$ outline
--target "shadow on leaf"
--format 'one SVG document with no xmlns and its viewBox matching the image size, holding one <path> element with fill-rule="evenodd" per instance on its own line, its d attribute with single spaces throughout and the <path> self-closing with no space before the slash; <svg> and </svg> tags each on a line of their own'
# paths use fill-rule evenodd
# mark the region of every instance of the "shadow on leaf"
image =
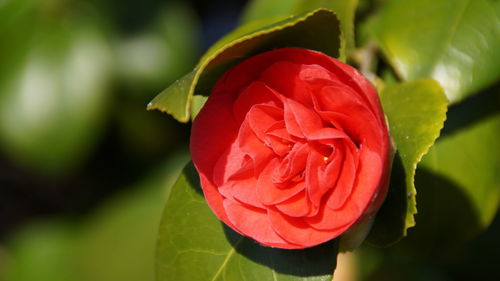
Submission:
<svg viewBox="0 0 500 281">
<path fill-rule="evenodd" d="M 418 189 L 418 207 L 419 211 L 416 217 L 417 226 L 409 231 L 407 238 L 403 240 L 401 246 L 415 254 L 438 259 L 445 259 L 452 258 L 457 250 L 476 235 L 477 235 L 481 227 L 477 211 L 467 195 L 459 185 L 445 177 L 441 175 L 423 168 L 417 170 L 415 181 Z"/>
<path fill-rule="evenodd" d="M 311 248 L 292 250 L 273 248 L 260 245 L 251 239 L 243 236 L 237 233 L 226 225 L 222 224 L 226 237 L 238 253 L 255 262 L 261 264 L 270 268 L 277 272 L 290 275 L 305 277 L 331 275 L 336 267 L 336 260 L 338 249 L 338 238 Z"/>
<path fill-rule="evenodd" d="M 227 240 L 233 247 L 237 253 L 254 262 L 267 267 L 279 273 L 303 277 L 332 275 L 336 265 L 336 261 L 338 250 L 338 240 L 336 239 L 330 241 L 312 248 L 296 250 L 288 250 L 268 247 L 260 245 L 251 239 L 243 236 L 239 234 L 221 222 L 222 227 Z M 185 174 L 191 188 L 201 195 L 204 195 L 200 186 L 199 177 L 193 164 L 189 163 L 184 169 L 183 173 Z"/>
<path fill-rule="evenodd" d="M 203 196 L 203 192 L 201 188 L 199 176 L 192 162 L 189 162 L 185 167 L 183 170 L 183 174 L 185 175 L 190 187 L 191 187 L 198 193 Z"/>
<path fill-rule="evenodd" d="M 493 86 L 475 95 L 473 95 L 461 102 L 450 107 L 447 114 L 447 119 L 444 127 L 441 133 L 441 138 L 445 138 L 462 129 L 464 129 L 490 117 L 500 111 L 500 83 L 498 83 Z"/>
<path fill-rule="evenodd" d="M 405 177 L 406 177 L 401 158 L 398 152 L 396 154 L 393 161 L 390 183 L 387 196 L 376 216 L 374 224 L 367 239 L 370 244 L 381 247 L 389 246 L 399 241 L 404 236 L 406 212 L 407 208 L 407 199 Z"/>
</svg>

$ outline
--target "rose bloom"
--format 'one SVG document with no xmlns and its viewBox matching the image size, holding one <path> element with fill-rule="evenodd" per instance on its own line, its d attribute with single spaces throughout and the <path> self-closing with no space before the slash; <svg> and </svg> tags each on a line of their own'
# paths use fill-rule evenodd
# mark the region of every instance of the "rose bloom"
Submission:
<svg viewBox="0 0 500 281">
<path fill-rule="evenodd" d="M 245 60 L 229 70 L 219 79 L 206 103 L 193 122 L 190 147 L 193 162 L 199 174 L 204 195 L 209 205 L 218 218 L 240 234 L 247 236 L 266 246 L 291 249 L 311 247 L 332 239 L 344 233 L 353 226 L 363 222 L 377 211 L 386 195 L 390 156 L 390 141 L 384 116 L 377 93 L 368 81 L 355 69 L 320 52 L 296 48 L 283 48 L 262 53 Z"/>
</svg>

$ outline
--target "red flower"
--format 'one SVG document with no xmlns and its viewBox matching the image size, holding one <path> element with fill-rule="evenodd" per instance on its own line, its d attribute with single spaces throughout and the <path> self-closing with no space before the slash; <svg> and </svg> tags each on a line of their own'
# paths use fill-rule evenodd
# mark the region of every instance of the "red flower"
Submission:
<svg viewBox="0 0 500 281">
<path fill-rule="evenodd" d="M 259 54 L 244 61 L 231 69 L 219 79 L 206 103 L 193 123 L 191 138 L 191 150 L 193 162 L 200 176 L 203 192 L 210 207 L 221 220 L 240 234 L 250 237 L 264 245 L 289 249 L 311 247 L 335 238 L 376 212 L 386 195 L 389 164 L 389 135 L 377 93 L 366 79 L 355 69 L 335 59 L 316 51 L 293 48 L 283 48 Z"/>
</svg>

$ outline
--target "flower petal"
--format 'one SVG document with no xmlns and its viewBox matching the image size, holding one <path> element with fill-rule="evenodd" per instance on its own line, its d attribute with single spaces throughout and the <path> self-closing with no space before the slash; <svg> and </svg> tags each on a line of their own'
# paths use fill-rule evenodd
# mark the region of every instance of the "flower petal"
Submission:
<svg viewBox="0 0 500 281">
<path fill-rule="evenodd" d="M 250 163 L 241 169 L 237 173 L 232 175 L 228 180 L 219 187 L 219 192 L 225 197 L 230 199 L 234 199 L 246 204 L 259 208 L 265 208 L 265 206 L 258 200 L 256 188 L 257 182 L 254 171 L 253 163 Z"/>
<path fill-rule="evenodd" d="M 268 211 L 270 221 L 274 230 L 290 243 L 298 244 L 304 247 L 310 247 L 315 246 L 330 240 L 344 232 L 347 228 L 343 227 L 337 229 L 324 231 L 312 228 L 301 218 L 294 218 L 286 215 L 274 208 L 270 208 Z"/>
<path fill-rule="evenodd" d="M 352 193 L 353 189 L 354 182 L 358 175 L 356 174 L 357 170 L 357 152 L 355 148 L 352 147 L 355 145 L 350 145 L 346 144 L 345 146 L 348 146 L 344 149 L 345 155 L 344 160 L 342 164 L 342 170 L 334 188 L 331 194 L 326 202 L 326 206 L 333 210 L 336 210 L 341 208 Z"/>
<path fill-rule="evenodd" d="M 329 159 L 325 162 L 324 155 L 314 150 L 311 151 L 308 160 L 306 178 L 308 195 L 314 206 L 320 206 L 322 203 L 322 199 L 325 194 L 337 184 L 344 157 L 344 150 L 337 148 L 331 157 L 334 159 Z"/>
<path fill-rule="evenodd" d="M 277 107 L 259 104 L 260 105 L 254 105 L 249 111 L 246 118 L 251 128 L 260 140 L 268 145 L 271 145 L 267 141 L 266 134 L 276 123 L 283 119 L 283 110 Z"/>
<path fill-rule="evenodd" d="M 290 198 L 282 202 L 275 205 L 277 209 L 286 215 L 293 217 L 301 217 L 306 216 L 310 213 L 313 206 L 309 200 L 306 191 L 302 191 Z"/>
<path fill-rule="evenodd" d="M 271 89 L 261 82 L 257 81 L 248 85 L 237 97 L 234 103 L 233 110 L 236 122 L 241 123 L 252 107 L 256 105 L 267 105 L 275 108 L 282 107 L 281 102 L 276 96 Z"/>
<path fill-rule="evenodd" d="M 290 198 L 298 193 L 304 189 L 306 184 L 302 181 L 292 183 L 285 188 L 281 188 L 276 185 L 273 181 L 273 174 L 275 169 L 279 163 L 278 159 L 273 159 L 260 174 L 258 179 L 257 186 L 257 195 L 259 199 L 262 203 L 266 205 L 270 205 L 282 202 Z"/>
<path fill-rule="evenodd" d="M 289 99 L 284 99 L 284 115 L 285 125 L 289 133 L 297 137 L 304 138 L 315 132 L 323 127 L 323 123 L 321 119 L 317 113 L 296 101 Z"/>
<path fill-rule="evenodd" d="M 238 133 L 238 127 L 234 120 L 232 112 L 232 98 L 227 95 L 217 95 L 208 100 L 193 124 L 191 133 L 190 148 L 193 161 L 199 173 L 205 175 L 207 179 L 212 180 L 213 170 L 222 155 L 227 155 L 228 151 L 235 140 Z M 220 126 L 221 122 L 225 124 L 225 127 Z"/>
<path fill-rule="evenodd" d="M 251 207 L 236 203 L 230 200 L 226 199 L 223 202 L 224 209 L 231 223 L 237 231 L 256 240 L 256 241 L 270 245 L 275 245 L 283 247 L 296 247 L 277 234 L 271 226 L 266 210 Z"/>
</svg>

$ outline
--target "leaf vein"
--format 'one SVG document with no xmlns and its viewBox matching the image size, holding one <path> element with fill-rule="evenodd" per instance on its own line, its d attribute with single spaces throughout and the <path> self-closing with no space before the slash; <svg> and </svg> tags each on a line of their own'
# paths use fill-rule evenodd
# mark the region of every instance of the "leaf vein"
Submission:
<svg viewBox="0 0 500 281">
<path fill-rule="evenodd" d="M 224 260 L 220 267 L 219 267 L 217 271 L 211 280 L 211 281 L 215 281 L 219 276 L 220 275 L 227 264 L 232 256 L 234 255 L 235 251 L 235 250 L 239 245 L 243 239 L 243 237 L 240 237 L 238 240 L 230 250 L 227 254 L 227 256 Z"/>
</svg>

